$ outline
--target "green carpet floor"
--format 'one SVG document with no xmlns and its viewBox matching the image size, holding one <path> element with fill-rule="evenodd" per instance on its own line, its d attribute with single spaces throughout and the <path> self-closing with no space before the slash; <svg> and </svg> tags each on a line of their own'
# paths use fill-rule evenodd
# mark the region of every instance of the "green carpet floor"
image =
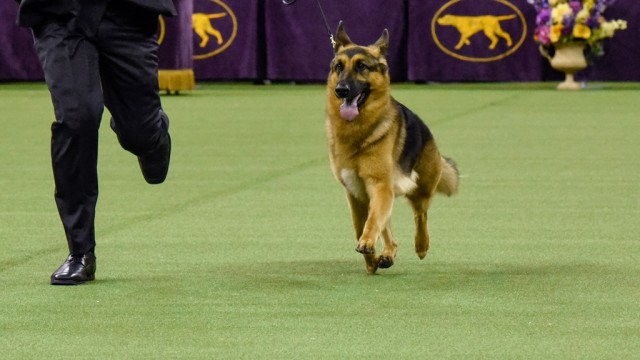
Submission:
<svg viewBox="0 0 640 360">
<path fill-rule="evenodd" d="M 0 358 L 10 359 L 640 359 L 640 85 L 608 83 L 576 93 L 557 92 L 550 84 L 396 85 L 392 94 L 428 122 L 444 154 L 457 160 L 463 176 L 458 197 L 437 197 L 430 212 L 431 251 L 423 262 L 413 253 L 413 218 L 404 199 L 396 200 L 393 221 L 400 248 L 395 266 L 368 276 L 361 255 L 356 253 L 348 208 L 341 189 L 330 173 L 324 137 L 324 88 L 320 86 L 213 84 L 179 96 L 163 96 L 163 104 L 172 121 L 173 154 L 169 177 L 163 186 L 145 184 L 134 156 L 120 148 L 105 116 L 101 129 L 99 162 L 100 194 L 96 224 L 98 268 L 96 282 L 76 287 L 50 287 L 49 276 L 67 255 L 66 242 L 54 204 L 49 150 L 52 109 L 47 89 L 41 84 L 0 84 Z"/>
</svg>

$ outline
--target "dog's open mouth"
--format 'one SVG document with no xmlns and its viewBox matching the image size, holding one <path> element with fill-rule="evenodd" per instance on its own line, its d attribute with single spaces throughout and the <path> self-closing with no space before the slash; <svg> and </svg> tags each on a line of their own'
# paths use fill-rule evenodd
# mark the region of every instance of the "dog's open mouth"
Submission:
<svg viewBox="0 0 640 360">
<path fill-rule="evenodd" d="M 368 94 L 366 91 L 359 94 L 355 97 L 350 99 L 348 98 L 342 98 L 343 101 L 340 107 L 340 114 L 343 119 L 347 121 L 351 121 L 357 117 L 359 113 L 359 109 L 363 106 L 367 98 Z"/>
</svg>

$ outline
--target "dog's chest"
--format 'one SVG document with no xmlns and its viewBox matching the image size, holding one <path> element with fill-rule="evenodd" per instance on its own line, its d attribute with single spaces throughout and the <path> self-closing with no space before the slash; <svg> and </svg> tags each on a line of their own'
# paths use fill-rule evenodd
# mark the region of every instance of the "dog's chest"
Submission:
<svg viewBox="0 0 640 360">
<path fill-rule="evenodd" d="M 340 172 L 340 178 L 343 185 L 350 194 L 356 198 L 360 200 L 365 200 L 368 198 L 366 192 L 366 188 L 364 182 L 353 169 L 343 168 Z"/>
<path fill-rule="evenodd" d="M 349 194 L 362 201 L 367 201 L 369 197 L 366 190 L 366 186 L 363 179 L 359 176 L 355 170 L 347 168 L 341 169 L 339 174 L 341 182 Z M 402 196 L 411 193 L 416 190 L 418 176 L 416 172 L 413 170 L 410 176 L 405 175 L 398 172 L 394 174 L 391 185 L 395 196 Z"/>
</svg>

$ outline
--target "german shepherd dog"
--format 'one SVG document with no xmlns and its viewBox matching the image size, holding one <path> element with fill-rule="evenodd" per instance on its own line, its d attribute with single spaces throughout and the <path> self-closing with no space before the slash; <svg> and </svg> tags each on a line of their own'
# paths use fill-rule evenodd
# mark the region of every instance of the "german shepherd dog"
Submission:
<svg viewBox="0 0 640 360">
<path fill-rule="evenodd" d="M 326 128 L 331 168 L 334 176 L 344 187 L 350 208 L 357 241 L 356 252 L 363 253 L 368 273 L 375 273 L 378 268 L 388 268 L 393 265 L 397 251 L 397 244 L 392 235 L 390 221 L 394 197 L 405 195 L 413 208 L 416 227 L 415 250 L 420 260 L 426 256 L 429 246 L 427 211 L 436 191 L 451 196 L 458 191 L 459 175 L 455 162 L 441 155 L 430 131 L 420 118 L 390 95 L 390 79 L 385 55 L 388 45 L 389 34 L 387 28 L 373 45 L 361 46 L 354 44 L 348 36 L 341 21 L 336 32 L 335 53 L 328 78 L 326 97 Z M 379 236 L 385 245 L 379 257 L 376 253 L 376 246 Z"/>
</svg>

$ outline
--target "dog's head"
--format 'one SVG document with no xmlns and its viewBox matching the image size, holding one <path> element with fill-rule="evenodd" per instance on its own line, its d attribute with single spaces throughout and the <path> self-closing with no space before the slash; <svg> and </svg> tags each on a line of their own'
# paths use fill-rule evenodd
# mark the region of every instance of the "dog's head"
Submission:
<svg viewBox="0 0 640 360">
<path fill-rule="evenodd" d="M 454 17 L 450 15 L 445 15 L 437 19 L 437 23 L 440 25 L 452 25 L 455 21 Z"/>
<path fill-rule="evenodd" d="M 387 62 L 385 57 L 388 44 L 389 33 L 386 28 L 380 37 L 374 44 L 367 46 L 362 46 L 354 44 L 347 35 L 341 21 L 337 28 L 334 49 L 335 55 L 331 63 L 331 68 L 328 80 L 328 88 L 330 100 L 335 106 L 339 106 L 340 117 L 348 121 L 354 120 L 367 105 L 383 98 L 389 96 L 389 79 Z"/>
</svg>

